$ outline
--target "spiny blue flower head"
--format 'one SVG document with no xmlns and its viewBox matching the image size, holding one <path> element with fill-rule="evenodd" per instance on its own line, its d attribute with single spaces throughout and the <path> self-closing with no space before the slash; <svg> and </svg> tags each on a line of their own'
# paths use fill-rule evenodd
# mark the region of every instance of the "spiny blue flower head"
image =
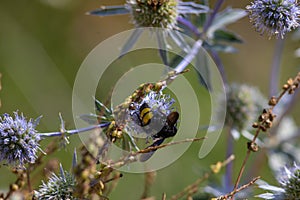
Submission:
<svg viewBox="0 0 300 200">
<path fill-rule="evenodd" d="M 246 7 L 250 14 L 249 15 L 250 20 L 253 24 L 257 31 L 262 34 L 266 32 L 269 37 L 274 36 L 283 38 L 286 33 L 291 31 L 299 26 L 299 18 L 300 10 L 298 5 L 297 0 L 256 0 Z"/>
<path fill-rule="evenodd" d="M 285 190 L 284 195 L 285 199 L 299 199 L 300 197 L 300 166 L 299 166 L 295 163 L 293 167 L 288 168 L 286 167 L 282 170 L 282 174 L 278 177 L 279 182 L 284 190 Z"/>
<path fill-rule="evenodd" d="M 37 199 L 42 200 L 58 200 L 65 199 L 72 200 L 76 200 L 79 198 L 74 197 L 73 193 L 74 193 L 75 188 L 76 184 L 76 180 L 73 174 L 63 170 L 62 165 L 60 169 L 60 174 L 59 176 L 54 173 L 52 175 L 47 183 L 43 182 L 38 191 L 35 191 L 34 195 Z"/>
<path fill-rule="evenodd" d="M 16 112 L 14 112 L 14 118 L 8 114 L 4 114 L 0 119 L 0 162 L 4 162 L 7 164 L 15 166 L 16 165 L 22 166 L 27 163 L 34 163 L 37 157 L 37 152 L 40 148 L 39 144 L 40 138 L 35 128 L 38 123 L 40 118 L 34 120 L 30 119 L 28 122 L 22 114 L 20 115 Z"/>
</svg>

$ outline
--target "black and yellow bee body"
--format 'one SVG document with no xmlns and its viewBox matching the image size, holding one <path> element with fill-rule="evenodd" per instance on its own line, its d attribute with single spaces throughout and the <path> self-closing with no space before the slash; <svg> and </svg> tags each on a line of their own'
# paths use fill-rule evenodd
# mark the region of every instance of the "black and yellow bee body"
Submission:
<svg viewBox="0 0 300 200">
<path fill-rule="evenodd" d="M 172 137 L 176 135 L 177 131 L 177 127 L 176 127 L 178 119 L 179 119 L 179 113 L 175 111 L 173 112 L 171 112 L 167 117 L 165 124 L 161 129 L 159 132 L 152 136 L 152 137 L 154 141 L 150 146 L 146 147 L 146 149 L 152 147 L 158 146 L 162 144 L 166 138 Z M 148 160 L 154 153 L 157 150 L 153 150 L 153 151 L 141 155 L 139 160 L 142 162 L 144 162 Z"/>
<path fill-rule="evenodd" d="M 151 109 L 147 103 L 143 103 L 140 108 L 139 111 L 139 118 L 140 124 L 142 127 L 146 126 L 150 124 L 152 117 L 153 119 L 153 114 L 151 110 Z"/>
</svg>

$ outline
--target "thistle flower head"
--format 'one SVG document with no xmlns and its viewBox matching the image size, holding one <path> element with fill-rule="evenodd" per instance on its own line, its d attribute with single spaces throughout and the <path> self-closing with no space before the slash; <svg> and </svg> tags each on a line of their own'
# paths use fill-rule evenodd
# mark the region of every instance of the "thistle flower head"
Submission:
<svg viewBox="0 0 300 200">
<path fill-rule="evenodd" d="M 294 166 L 289 168 L 285 167 L 278 178 L 278 180 L 283 189 L 285 190 L 284 195 L 285 198 L 283 199 L 298 199 L 300 196 L 300 166 L 299 166 L 295 163 L 294 162 Z"/>
<path fill-rule="evenodd" d="M 269 192 L 255 196 L 257 197 L 265 199 L 274 199 L 279 200 L 277 199 L 292 200 L 298 200 L 300 196 L 300 166 L 298 166 L 295 162 L 293 167 L 287 167 L 281 168 L 283 169 L 279 171 L 279 175 L 277 178 L 280 185 L 280 187 L 274 186 L 267 183 L 261 180 L 257 181 L 258 187 L 265 190 Z"/>
<path fill-rule="evenodd" d="M 61 166 L 60 174 L 58 177 L 54 172 L 48 181 L 47 183 L 43 182 L 38 191 L 35 191 L 34 195 L 37 199 L 42 200 L 50 200 L 48 199 L 54 200 L 65 199 L 74 200 L 78 200 L 73 195 L 76 184 L 76 182 L 75 178 L 72 174 L 68 172 L 63 170 Z"/>
<path fill-rule="evenodd" d="M 252 123 L 262 109 L 264 105 L 263 103 L 266 102 L 263 97 L 259 90 L 253 87 L 245 85 L 232 84 L 228 86 L 226 93 L 227 99 L 227 109 L 225 121 L 227 125 L 239 130 L 247 129 Z"/>
<path fill-rule="evenodd" d="M 40 137 L 36 132 L 35 128 L 39 121 L 39 117 L 36 121 L 31 119 L 28 122 L 23 115 L 24 114 L 19 115 L 16 111 L 14 114 L 14 118 L 7 114 L 4 114 L 0 119 L 0 162 L 4 161 L 8 164 L 13 165 L 18 165 L 22 166 L 27 163 L 34 163 L 37 157 L 36 154 L 39 149 L 39 145 Z"/>
<path fill-rule="evenodd" d="M 297 0 L 256 0 L 246 7 L 250 14 L 249 15 L 250 20 L 252 21 L 256 30 L 262 34 L 266 32 L 269 37 L 274 36 L 283 38 L 286 33 L 291 31 L 299 26 L 299 18 L 300 10 L 298 5 Z"/>
<path fill-rule="evenodd" d="M 153 135 L 160 131 L 164 125 L 166 121 L 166 117 L 174 110 L 172 106 L 176 101 L 169 96 L 160 92 L 155 92 L 151 91 L 146 95 L 140 103 L 133 103 L 132 107 L 135 109 L 129 109 L 129 115 L 131 119 L 127 124 L 126 131 L 132 135 L 137 135 L 135 136 L 143 137 L 143 132 L 148 136 Z M 144 123 L 143 120 L 144 120 L 149 123 Z"/>
<path fill-rule="evenodd" d="M 177 10 L 178 0 L 127 0 L 127 4 L 126 5 L 132 16 L 133 23 L 138 27 L 152 27 L 169 28 L 171 29 L 175 27 L 176 21 L 178 14 Z"/>
</svg>

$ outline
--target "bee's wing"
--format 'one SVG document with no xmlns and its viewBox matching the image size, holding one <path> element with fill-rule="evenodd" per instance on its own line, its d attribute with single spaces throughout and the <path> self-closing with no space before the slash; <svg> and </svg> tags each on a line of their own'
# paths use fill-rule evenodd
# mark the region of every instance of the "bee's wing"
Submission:
<svg viewBox="0 0 300 200">
<path fill-rule="evenodd" d="M 157 150 L 152 150 L 154 151 L 151 151 L 147 153 L 141 154 L 140 158 L 139 159 L 140 162 L 144 162 L 151 158 L 151 157 L 155 152 Z M 152 147 L 158 146 L 163 143 L 163 142 L 165 138 L 162 138 L 156 141 L 152 144 L 150 146 L 146 147 L 146 149 Z"/>
</svg>

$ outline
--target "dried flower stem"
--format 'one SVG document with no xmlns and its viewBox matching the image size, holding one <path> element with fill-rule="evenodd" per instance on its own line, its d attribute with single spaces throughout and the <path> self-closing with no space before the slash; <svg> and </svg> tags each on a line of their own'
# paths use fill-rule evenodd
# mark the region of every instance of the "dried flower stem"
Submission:
<svg viewBox="0 0 300 200">
<path fill-rule="evenodd" d="M 157 146 L 149 147 L 145 149 L 143 149 L 134 153 L 133 156 L 137 155 L 138 154 L 144 153 L 148 153 L 155 150 L 169 146 L 185 143 L 190 142 L 199 141 L 205 139 L 206 139 L 206 137 L 202 137 L 200 138 L 186 139 L 181 141 L 177 141 L 164 144 Z"/>
<path fill-rule="evenodd" d="M 46 151 L 39 155 L 40 156 L 36 159 L 35 163 L 30 164 L 27 169 L 28 173 L 31 173 L 35 168 L 36 170 L 36 167 L 40 166 L 41 162 L 42 164 L 42 159 L 47 155 L 49 155 L 55 152 L 58 148 L 58 140 L 56 139 L 54 140 L 49 144 L 47 146 L 45 149 L 45 150 Z"/>
<path fill-rule="evenodd" d="M 218 172 L 219 172 L 220 168 L 225 166 L 232 162 L 235 159 L 233 154 L 226 159 L 226 160 L 222 162 L 218 162 L 217 164 L 213 165 L 212 164 L 211 170 L 210 172 L 206 172 L 203 176 L 199 178 L 193 183 L 185 188 L 184 189 L 184 190 L 177 194 L 172 196 L 170 200 L 175 200 L 179 199 L 185 195 L 187 194 L 190 195 L 195 193 L 196 191 L 197 193 L 198 186 L 199 184 L 210 177 L 210 175 L 214 174 Z"/>
<path fill-rule="evenodd" d="M 10 199 L 8 198 L 16 191 L 21 189 L 25 184 L 26 178 L 27 178 L 27 174 L 25 169 L 13 169 L 12 172 L 17 175 L 17 179 L 14 183 L 10 184 L 9 192 L 8 192 L 4 198 L 4 200 Z"/>
<path fill-rule="evenodd" d="M 232 125 L 230 124 L 228 129 L 226 141 L 226 157 L 228 157 L 233 154 L 234 150 L 234 141 L 233 137 L 231 133 L 232 127 Z M 225 168 L 225 187 L 226 191 L 230 191 L 231 189 L 228 188 L 232 185 L 233 173 L 233 163 L 229 163 Z"/>
<path fill-rule="evenodd" d="M 162 198 L 162 200 L 166 200 L 166 193 L 163 193 Z"/>
<path fill-rule="evenodd" d="M 228 194 L 221 196 L 215 199 L 216 200 L 225 200 L 229 198 L 229 197 L 233 197 L 233 195 L 249 187 L 254 184 L 257 180 L 261 178 L 259 175 L 258 177 L 256 177 L 253 179 L 248 183 L 242 186 Z"/>
<path fill-rule="evenodd" d="M 276 125 L 274 125 L 274 127 L 270 130 L 272 136 L 272 133 L 276 133 L 278 129 L 278 127 L 281 122 L 283 118 L 291 112 L 293 107 L 300 97 L 300 92 L 298 89 L 292 97 L 288 104 L 284 108 L 284 110 L 280 116 L 278 116 Z"/>
<path fill-rule="evenodd" d="M 156 177 L 156 171 L 149 171 L 151 172 L 146 172 L 145 174 L 145 178 L 144 189 L 143 193 L 141 197 L 141 199 L 145 199 L 149 196 L 150 192 L 150 189 L 154 182 Z"/>
<path fill-rule="evenodd" d="M 238 188 L 238 186 L 243 173 L 247 162 L 252 151 L 257 151 L 258 149 L 257 145 L 256 145 L 255 141 L 261 131 L 267 131 L 272 126 L 272 122 L 273 120 L 276 116 L 272 114 L 272 112 L 274 108 L 281 99 L 286 93 L 291 94 L 293 94 L 298 87 L 299 87 L 300 81 L 300 71 L 295 78 L 291 80 L 291 78 L 287 80 L 286 84 L 283 85 L 282 91 L 278 97 L 276 97 L 272 96 L 269 101 L 270 108 L 266 109 L 264 109 L 263 113 L 260 115 L 258 121 L 260 122 L 255 122 L 253 125 L 254 128 L 256 128 L 256 132 L 252 140 L 252 141 L 247 143 L 248 147 L 247 151 L 236 181 L 233 192 L 234 192 L 230 199 L 233 199 L 236 192 L 235 192 Z"/>
<path fill-rule="evenodd" d="M 207 137 L 203 137 L 199 138 L 187 139 L 184 140 L 173 142 L 168 143 L 157 146 L 149 147 L 145 149 L 140 150 L 135 152 L 132 152 L 118 160 L 119 161 L 109 163 L 103 170 L 107 170 L 109 168 L 117 167 L 121 167 L 132 162 L 138 161 L 137 160 L 137 155 L 144 153 L 148 153 L 155 150 L 169 146 L 176 145 L 189 142 L 199 141 L 204 139 Z"/>
</svg>

